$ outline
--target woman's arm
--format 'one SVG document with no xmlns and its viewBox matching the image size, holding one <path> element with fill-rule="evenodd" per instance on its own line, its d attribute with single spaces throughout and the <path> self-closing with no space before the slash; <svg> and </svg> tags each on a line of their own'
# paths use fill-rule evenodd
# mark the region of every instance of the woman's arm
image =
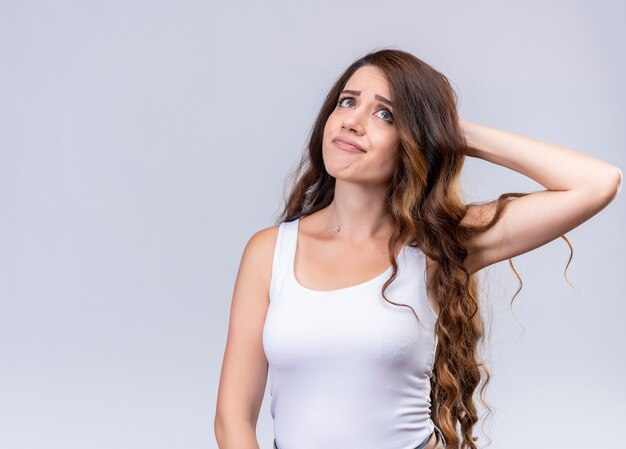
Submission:
<svg viewBox="0 0 626 449">
<path fill-rule="evenodd" d="M 274 226 L 256 232 L 249 240 L 244 250 L 235 283 L 231 305 L 227 340 L 224 354 L 217 398 L 214 430 L 219 449 L 259 449 L 259 444 L 256 438 L 256 425 L 265 390 L 269 366 L 263 348 L 263 328 L 269 304 L 269 286 L 274 248 L 276 243 L 278 227 Z"/>
<path fill-rule="evenodd" d="M 617 167 L 577 151 L 517 134 L 477 124 L 460 118 L 459 123 L 465 137 L 467 146 L 464 153 L 468 156 L 480 158 L 513 170 L 531 178 L 544 186 L 546 190 L 535 192 L 523 197 L 516 198 L 508 203 L 499 222 L 488 230 L 475 236 L 468 247 L 469 253 L 465 265 L 469 272 L 473 273 L 489 265 L 525 253 L 549 242 L 573 229 L 599 212 L 610 203 L 621 189 L 622 171 Z M 465 223 L 481 224 L 492 214 L 484 214 L 484 206 L 472 206 L 464 219 Z"/>
</svg>

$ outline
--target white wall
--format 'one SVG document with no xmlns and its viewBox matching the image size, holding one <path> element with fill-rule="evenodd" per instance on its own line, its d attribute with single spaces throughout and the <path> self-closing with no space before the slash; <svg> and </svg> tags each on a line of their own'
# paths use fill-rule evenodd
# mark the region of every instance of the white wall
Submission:
<svg viewBox="0 0 626 449">
<path fill-rule="evenodd" d="M 625 168 L 624 136 L 626 9 L 623 2 L 564 1 L 384 2 L 363 0 L 338 2 L 90 1 L 5 1 L 0 2 L 0 401 L 0 447 L 16 449 L 214 448 L 213 419 L 233 285 L 244 244 L 254 232 L 275 222 L 286 175 L 297 160 L 322 99 L 335 77 L 354 59 L 372 49 L 387 45 L 410 51 L 447 75 L 460 94 L 460 114 L 467 119 L 568 146 Z M 541 437 L 546 448 L 612 447 L 621 437 L 626 391 L 624 269 L 626 214 L 621 195 L 606 210 L 568 234 L 575 248 L 568 275 L 578 292 L 562 277 L 570 248 L 560 239 L 514 260 L 525 287 L 509 309 L 518 282 L 505 262 L 488 268 L 490 304 L 494 307 L 488 399 L 496 411 L 485 427 L 495 448 L 524 449 Z M 471 158 L 466 162 L 465 185 L 472 200 L 492 199 L 504 191 L 533 191 L 541 186 L 515 172 Z M 272 426 L 266 395 L 257 431 L 261 447 L 271 448 Z"/>
</svg>

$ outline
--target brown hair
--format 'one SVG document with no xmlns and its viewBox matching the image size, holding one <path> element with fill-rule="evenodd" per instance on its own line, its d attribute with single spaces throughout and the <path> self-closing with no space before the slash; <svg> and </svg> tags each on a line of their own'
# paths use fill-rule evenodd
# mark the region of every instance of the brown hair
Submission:
<svg viewBox="0 0 626 449">
<path fill-rule="evenodd" d="M 464 204 L 459 180 L 464 161 L 465 141 L 458 124 L 457 95 L 444 75 L 410 53 L 393 49 L 382 49 L 367 54 L 353 62 L 334 82 L 323 103 L 310 133 L 307 147 L 290 178 L 292 188 L 278 222 L 291 221 L 311 214 L 328 206 L 334 198 L 335 179 L 326 172 L 322 156 L 322 139 L 326 121 L 337 105 L 339 94 L 355 71 L 366 64 L 381 68 L 387 78 L 394 103 L 394 117 L 399 137 L 396 166 L 387 194 L 386 208 L 394 229 L 388 245 L 390 255 L 398 242 L 409 242 L 409 246 L 418 247 L 437 264 L 432 284 L 440 310 L 436 325 L 438 342 L 431 385 L 431 403 L 434 410 L 432 420 L 442 429 L 449 449 L 477 448 L 472 430 L 479 418 L 472 396 L 483 379 L 479 398 L 490 414 L 492 410 L 482 396 L 491 376 L 477 353 L 478 343 L 484 338 L 484 321 L 479 309 L 478 285 L 476 274 L 470 275 L 462 264 L 468 254 L 466 246 L 471 236 L 491 228 L 499 219 L 508 201 L 529 193 L 504 193 L 495 200 L 480 204 L 480 210 L 491 216 L 483 226 L 460 224 L 471 206 L 478 203 Z M 383 285 L 382 296 L 389 302 L 384 293 L 397 274 L 397 263 L 391 255 L 392 275 Z M 521 279 L 509 259 L 510 265 L 521 283 Z"/>
</svg>

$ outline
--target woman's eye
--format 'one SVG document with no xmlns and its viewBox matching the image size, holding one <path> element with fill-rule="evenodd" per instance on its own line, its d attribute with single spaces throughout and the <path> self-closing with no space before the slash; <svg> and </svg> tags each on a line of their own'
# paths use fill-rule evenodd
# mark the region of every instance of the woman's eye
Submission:
<svg viewBox="0 0 626 449">
<path fill-rule="evenodd" d="M 388 122 L 393 123 L 393 115 L 388 109 L 384 108 L 383 108 L 378 111 L 378 112 L 383 111 L 387 114 L 387 118 L 382 119 Z M 343 97 L 338 99 L 338 105 L 343 107 L 345 99 L 351 102 L 355 100 L 351 97 Z"/>
<path fill-rule="evenodd" d="M 339 98 L 338 103 L 341 106 L 342 105 L 344 100 L 354 100 L 350 97 L 342 97 L 344 98 Z"/>
<path fill-rule="evenodd" d="M 392 122 L 393 120 L 393 116 L 389 110 L 385 109 L 381 109 L 380 112 L 385 112 L 387 114 L 388 118 L 383 120 L 385 120 Z"/>
</svg>

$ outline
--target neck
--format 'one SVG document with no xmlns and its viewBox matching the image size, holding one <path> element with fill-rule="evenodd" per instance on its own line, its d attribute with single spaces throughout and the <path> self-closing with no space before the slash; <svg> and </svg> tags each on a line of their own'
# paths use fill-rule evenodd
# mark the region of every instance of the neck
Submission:
<svg viewBox="0 0 626 449">
<path fill-rule="evenodd" d="M 329 231 L 335 233 L 339 232 L 344 235 L 349 235 L 351 239 L 360 240 L 378 237 L 382 234 L 387 234 L 390 226 L 388 215 L 384 209 L 386 191 L 374 190 L 351 183 L 341 183 L 337 180 L 334 199 L 325 211 Z"/>
</svg>

